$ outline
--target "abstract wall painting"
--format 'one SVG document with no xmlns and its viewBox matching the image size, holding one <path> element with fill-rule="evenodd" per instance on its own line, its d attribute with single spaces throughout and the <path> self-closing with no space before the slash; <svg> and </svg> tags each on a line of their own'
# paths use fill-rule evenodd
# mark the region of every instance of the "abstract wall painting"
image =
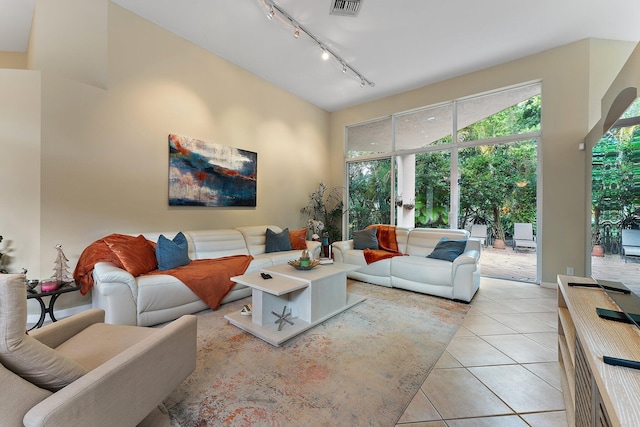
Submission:
<svg viewBox="0 0 640 427">
<path fill-rule="evenodd" d="M 257 171 L 257 153 L 182 136 L 169 134 L 169 206 L 213 206 L 220 207 L 241 206 L 256 207 Z"/>
</svg>

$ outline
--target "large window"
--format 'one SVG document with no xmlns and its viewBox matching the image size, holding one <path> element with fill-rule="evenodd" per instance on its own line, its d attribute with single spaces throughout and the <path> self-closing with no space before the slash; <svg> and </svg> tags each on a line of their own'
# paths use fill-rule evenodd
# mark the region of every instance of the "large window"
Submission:
<svg viewBox="0 0 640 427">
<path fill-rule="evenodd" d="M 619 254 L 621 250 L 621 229 L 640 229 L 640 97 L 626 111 L 622 116 L 594 147 L 592 151 L 592 245 L 602 247 L 603 252 L 595 251 L 599 254 Z"/>
<path fill-rule="evenodd" d="M 509 239 L 513 233 L 513 223 L 523 222 L 537 225 L 537 147 L 541 132 L 541 84 L 535 83 L 426 107 L 347 127 L 347 184 L 349 205 L 347 238 L 351 232 L 374 223 L 385 223 L 408 227 L 470 228 L 474 224 L 486 224 L 491 232 L 487 239 Z"/>
<path fill-rule="evenodd" d="M 381 159 L 348 164 L 348 188 L 349 236 L 352 230 L 360 230 L 371 224 L 391 224 L 390 209 L 390 199 L 391 195 L 390 182 L 390 174 L 391 170 L 390 159 Z"/>
</svg>

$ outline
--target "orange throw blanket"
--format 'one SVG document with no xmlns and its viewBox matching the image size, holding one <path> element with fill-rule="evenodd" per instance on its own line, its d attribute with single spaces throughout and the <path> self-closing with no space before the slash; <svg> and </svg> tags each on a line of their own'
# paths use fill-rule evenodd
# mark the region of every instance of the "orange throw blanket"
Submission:
<svg viewBox="0 0 640 427">
<path fill-rule="evenodd" d="M 82 286 L 80 291 L 82 295 L 86 295 L 92 287 L 94 282 L 92 274 L 95 264 L 99 262 L 110 262 L 120 268 L 124 268 L 116 254 L 114 254 L 105 241 L 101 239 L 89 245 L 82 253 L 75 268 L 73 275 L 74 279 Z"/>
<path fill-rule="evenodd" d="M 176 277 L 188 287 L 203 301 L 212 309 L 217 309 L 221 301 L 229 292 L 235 284 L 230 279 L 235 276 L 242 275 L 248 267 L 253 257 L 249 255 L 237 255 L 213 259 L 206 259 L 194 260 L 188 264 L 174 269 L 166 270 L 155 270 L 145 275 L 153 275 L 166 274 Z"/>
<path fill-rule="evenodd" d="M 397 256 L 403 256 L 404 254 L 398 251 L 398 248 L 396 236 L 396 226 L 376 224 L 368 226 L 367 228 L 376 227 L 376 237 L 377 235 L 379 250 L 369 249 L 364 249 L 363 253 L 367 264 L 370 264 L 377 261 Z"/>
</svg>

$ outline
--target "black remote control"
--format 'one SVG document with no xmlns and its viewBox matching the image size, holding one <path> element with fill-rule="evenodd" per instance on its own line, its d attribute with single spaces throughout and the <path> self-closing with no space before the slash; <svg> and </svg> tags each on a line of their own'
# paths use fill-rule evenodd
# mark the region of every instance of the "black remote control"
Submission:
<svg viewBox="0 0 640 427">
<path fill-rule="evenodd" d="M 640 362 L 633 360 L 624 359 L 616 358 L 608 356 L 603 356 L 604 363 L 611 365 L 624 367 L 636 369 L 640 369 Z"/>
<path fill-rule="evenodd" d="M 262 272 L 261 275 L 262 278 L 266 280 L 266 279 L 270 279 L 273 277 L 270 274 Z"/>
</svg>

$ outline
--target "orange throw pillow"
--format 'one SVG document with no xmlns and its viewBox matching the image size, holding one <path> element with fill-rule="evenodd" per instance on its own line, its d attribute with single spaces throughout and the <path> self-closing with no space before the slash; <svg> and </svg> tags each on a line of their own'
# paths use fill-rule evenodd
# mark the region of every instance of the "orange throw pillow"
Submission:
<svg viewBox="0 0 640 427">
<path fill-rule="evenodd" d="M 302 250 L 307 249 L 306 238 L 307 232 L 307 228 L 303 228 L 298 230 L 289 231 L 290 242 L 291 244 L 292 250 Z"/>
<path fill-rule="evenodd" d="M 110 249 L 118 258 L 126 271 L 127 271 L 135 277 L 157 269 L 157 262 L 155 252 L 152 246 L 142 234 L 136 237 L 118 234 L 112 234 L 103 239 Z"/>
</svg>

